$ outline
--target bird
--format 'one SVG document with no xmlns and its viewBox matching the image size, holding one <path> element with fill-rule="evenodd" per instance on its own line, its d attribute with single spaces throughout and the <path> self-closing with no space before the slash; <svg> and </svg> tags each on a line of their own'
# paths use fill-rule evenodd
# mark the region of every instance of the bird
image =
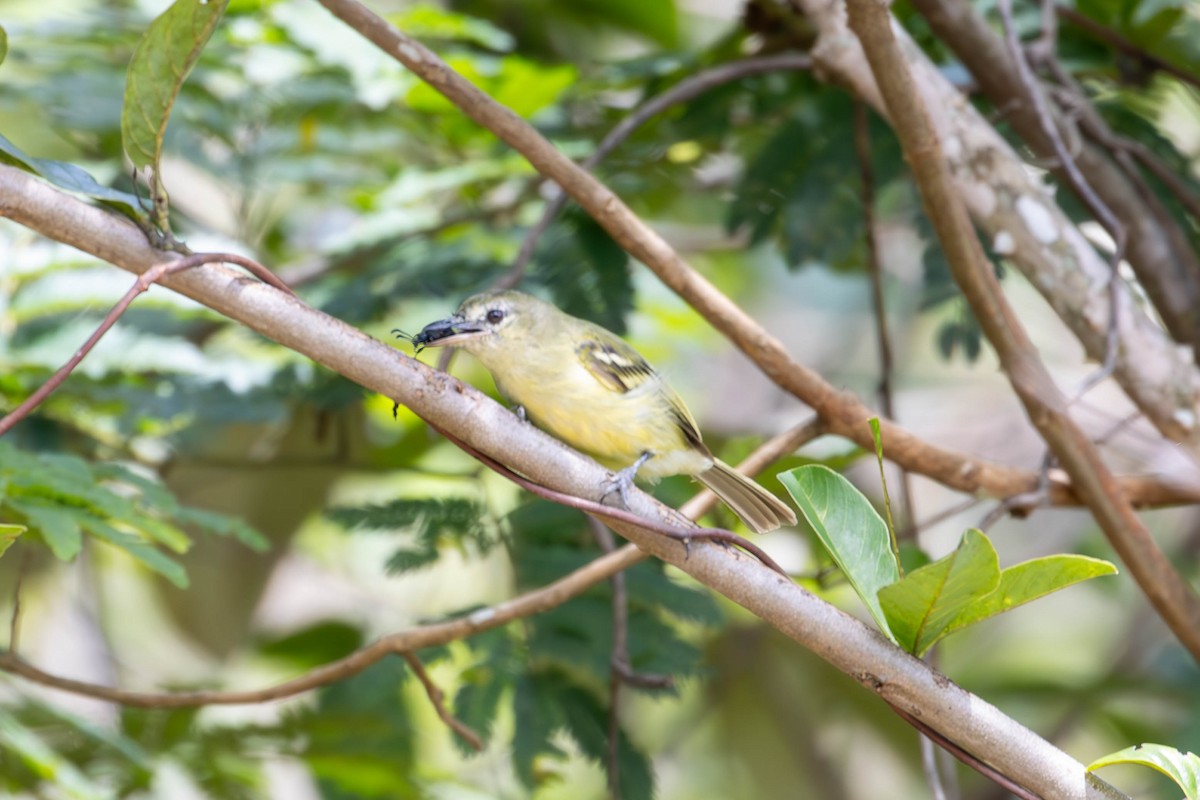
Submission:
<svg viewBox="0 0 1200 800">
<path fill-rule="evenodd" d="M 781 499 L 714 456 L 704 442 L 692 414 L 666 380 L 630 344 L 600 325 L 567 314 L 552 304 L 525 293 L 511 290 L 481 293 L 467 298 L 452 316 L 431 323 L 410 339 L 417 348 L 455 346 L 469 352 L 490 372 L 500 393 L 530 422 L 611 469 L 623 499 L 635 477 L 651 481 L 678 474 L 692 475 L 713 491 L 754 531 L 761 534 L 796 522 L 795 512 Z"/>
</svg>

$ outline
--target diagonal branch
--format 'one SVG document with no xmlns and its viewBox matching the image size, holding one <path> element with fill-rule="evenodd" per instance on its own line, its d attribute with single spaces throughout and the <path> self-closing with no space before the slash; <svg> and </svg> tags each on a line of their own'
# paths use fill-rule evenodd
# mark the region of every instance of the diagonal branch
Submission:
<svg viewBox="0 0 1200 800">
<path fill-rule="evenodd" d="M 1031 420 L 1069 475 L 1091 512 L 1140 587 L 1177 638 L 1200 662 L 1200 599 L 1171 564 L 1122 494 L 1095 446 L 1069 416 L 1066 399 L 1054 383 L 1001 290 L 992 265 L 986 257 L 963 204 L 956 195 L 942 149 L 893 32 L 889 12 L 878 0 L 848 0 L 851 27 L 858 35 L 893 120 L 906 157 L 911 166 L 924 203 L 950 265 L 951 272 L 974 310 L 975 316 L 998 355 L 1003 368 Z"/>
</svg>

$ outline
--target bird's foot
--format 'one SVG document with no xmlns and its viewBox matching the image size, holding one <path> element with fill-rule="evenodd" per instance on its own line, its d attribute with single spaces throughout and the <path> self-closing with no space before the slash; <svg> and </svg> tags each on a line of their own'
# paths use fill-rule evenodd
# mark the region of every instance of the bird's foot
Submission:
<svg viewBox="0 0 1200 800">
<path fill-rule="evenodd" d="M 619 494 L 623 506 L 627 509 L 629 508 L 629 491 L 633 486 L 638 471 L 653 454 L 645 451 L 632 465 L 613 474 L 606 482 L 605 491 L 601 498 L 601 503 L 614 493 Z"/>
<path fill-rule="evenodd" d="M 518 404 L 511 407 L 510 410 L 518 417 L 521 422 L 528 422 L 528 418 L 524 405 Z"/>
</svg>

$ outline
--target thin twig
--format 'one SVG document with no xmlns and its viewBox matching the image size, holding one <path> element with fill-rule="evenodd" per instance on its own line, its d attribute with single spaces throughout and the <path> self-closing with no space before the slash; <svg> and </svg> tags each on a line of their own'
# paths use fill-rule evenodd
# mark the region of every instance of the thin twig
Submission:
<svg viewBox="0 0 1200 800">
<path fill-rule="evenodd" d="M 861 202 L 868 271 L 872 293 L 873 312 L 876 322 L 877 346 L 880 364 L 878 391 L 881 408 L 885 417 L 898 422 L 894 400 L 893 381 L 894 363 L 883 282 L 884 278 L 875 227 L 875 183 L 871 151 L 869 110 L 864 102 L 856 100 L 854 116 L 854 143 L 859 166 Z M 914 519 L 916 514 L 909 472 L 902 467 L 899 471 L 904 514 L 907 519 Z M 916 530 L 911 526 L 906 526 L 906 530 Z"/>
<path fill-rule="evenodd" d="M 389 634 L 340 659 L 327 663 L 291 680 L 266 688 L 238 691 L 142 692 L 128 691 L 57 676 L 39 669 L 8 650 L 0 650 L 0 669 L 36 683 L 76 694 L 127 706 L 151 708 L 184 708 L 214 705 L 248 705 L 281 700 L 351 677 L 386 657 L 465 638 L 558 606 L 613 574 L 643 560 L 646 556 L 633 545 L 627 545 L 611 554 L 600 557 L 551 584 L 496 605 L 475 611 L 469 615 Z"/>
<path fill-rule="evenodd" d="M 605 159 L 646 122 L 670 108 L 689 101 L 720 86 L 752 76 L 781 71 L 811 70 L 812 60 L 805 54 L 783 53 L 769 56 L 748 58 L 719 65 L 692 75 L 639 106 L 608 133 L 593 152 L 579 164 L 583 170 L 591 171 Z M 527 233 L 510 268 L 495 285 L 496 290 L 510 289 L 519 284 L 541 238 L 571 198 L 556 185 L 541 217 Z"/>
<path fill-rule="evenodd" d="M 612 646 L 610 657 L 610 668 L 606 771 L 609 796 L 611 800 L 620 800 L 620 785 L 619 740 L 620 734 L 619 711 L 622 680 L 616 665 L 628 663 L 628 608 L 624 572 L 613 574 L 610 580 L 612 591 L 612 615 L 613 623 Z M 604 524 L 594 517 L 588 517 L 589 525 L 598 544 L 604 553 L 612 552 L 616 546 L 613 534 Z"/>
<path fill-rule="evenodd" d="M 100 325 L 68 361 L 20 405 L 0 420 L 0 437 L 5 434 L 65 381 L 70 374 L 94 347 L 105 333 L 112 327 L 136 298 L 163 277 L 174 274 L 208 263 L 232 263 L 244 267 L 261 280 L 288 294 L 294 293 L 276 276 L 260 264 L 248 258 L 228 253 L 197 253 L 169 262 L 160 263 L 138 276 L 133 285 L 108 313 Z"/>
<path fill-rule="evenodd" d="M 1022 800 L 1043 800 L 1038 795 L 1019 785 L 987 763 L 976 757 L 927 725 L 917 717 L 895 706 L 889 704 L 895 713 L 927 737 L 966 764 Z"/>
<path fill-rule="evenodd" d="M 24 547 L 20 564 L 13 588 L 13 609 L 10 621 L 10 633 L 8 650 L 14 653 L 19 651 L 20 629 L 20 622 L 22 611 L 22 596 L 21 592 L 24 579 L 27 572 L 33 550 L 28 547 Z"/>
<path fill-rule="evenodd" d="M 911 525 L 908 529 L 902 531 L 902 535 L 909 538 L 915 538 L 923 531 L 952 517 L 969 510 L 982 502 L 983 498 L 972 497 L 947 507 L 927 518 Z"/>
<path fill-rule="evenodd" d="M 485 748 L 481 737 L 470 727 L 450 713 L 444 702 L 444 692 L 436 685 L 428 674 L 419 658 L 413 652 L 407 651 L 400 654 L 421 683 L 439 718 L 455 733 L 477 752 L 481 752 Z"/>
<path fill-rule="evenodd" d="M 1134 139 L 1117 134 L 1091 104 L 1078 80 L 1056 59 L 1048 62 L 1047 66 L 1055 79 L 1061 85 L 1056 96 L 1060 105 L 1069 106 L 1085 134 L 1112 152 L 1115 159 L 1124 169 L 1129 178 L 1138 182 L 1140 195 L 1149 198 L 1154 194 L 1145 184 L 1138 172 L 1125 157 L 1130 155 L 1165 186 L 1192 217 L 1200 221 L 1200 198 L 1192 187 L 1185 182 L 1176 171 L 1167 166 L 1149 147 Z"/>
</svg>

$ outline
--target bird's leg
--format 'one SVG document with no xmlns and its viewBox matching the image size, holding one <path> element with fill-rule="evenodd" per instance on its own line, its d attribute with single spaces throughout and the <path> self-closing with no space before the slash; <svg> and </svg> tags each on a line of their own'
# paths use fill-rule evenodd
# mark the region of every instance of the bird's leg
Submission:
<svg viewBox="0 0 1200 800">
<path fill-rule="evenodd" d="M 615 473 L 608 482 L 608 487 L 602 497 L 602 501 L 615 491 L 620 495 L 623 504 L 627 509 L 629 506 L 628 493 L 633 484 L 638 471 L 654 454 L 647 450 L 630 466 Z"/>
<path fill-rule="evenodd" d="M 528 422 L 527 414 L 524 406 L 520 404 L 517 404 L 509 408 L 518 417 L 521 422 Z"/>
</svg>

